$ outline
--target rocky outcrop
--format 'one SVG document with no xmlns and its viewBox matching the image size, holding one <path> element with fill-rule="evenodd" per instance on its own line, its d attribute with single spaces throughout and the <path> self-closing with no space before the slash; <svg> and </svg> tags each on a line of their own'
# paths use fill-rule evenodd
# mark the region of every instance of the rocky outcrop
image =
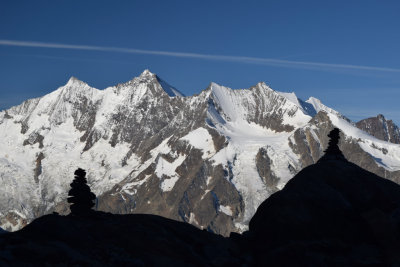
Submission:
<svg viewBox="0 0 400 267">
<path fill-rule="evenodd" d="M 6 215 L 2 217 L 0 221 L 3 227 L 1 228 L 7 231 L 14 231 L 20 229 L 28 224 L 29 221 L 23 216 L 17 212 L 13 211 L 9 211 Z"/>
<path fill-rule="evenodd" d="M 132 180 L 123 181 L 110 191 L 103 194 L 98 198 L 98 209 L 105 211 L 122 214 L 131 213 L 154 214 L 190 223 L 202 229 L 207 229 L 213 232 L 227 236 L 233 231 L 238 231 L 234 224 L 234 219 L 240 219 L 243 211 L 243 205 L 240 194 L 229 180 L 225 171 L 221 166 L 213 167 L 212 164 L 202 159 L 203 153 L 199 150 L 183 144 L 179 139 L 176 144 L 170 143 L 172 150 L 167 154 L 159 154 L 156 164 L 152 164 Z M 180 166 L 176 168 L 176 174 L 180 177 L 175 182 L 171 181 L 178 177 L 164 175 L 159 178 L 156 174 L 157 165 L 164 160 L 172 164 L 178 157 L 176 155 L 185 155 L 185 159 Z M 162 186 L 169 183 L 174 183 L 168 186 Z M 143 183 L 144 186 L 135 186 Z"/>
<path fill-rule="evenodd" d="M 37 143 L 39 144 L 39 148 L 43 148 L 43 143 L 44 137 L 37 132 L 33 132 L 29 135 L 28 139 L 24 140 L 23 145 L 24 146 L 29 145 L 33 145 Z"/>
<path fill-rule="evenodd" d="M 39 177 L 42 173 L 42 161 L 45 157 L 43 153 L 41 151 L 38 156 L 37 156 L 35 169 L 34 170 L 34 179 L 36 183 L 39 183 Z"/>
<path fill-rule="evenodd" d="M 269 157 L 268 154 L 267 150 L 264 148 L 260 148 L 256 156 L 256 162 L 257 170 L 260 176 L 271 191 L 275 192 L 278 191 L 277 184 L 280 178 L 276 176 L 271 169 L 272 161 Z"/>
<path fill-rule="evenodd" d="M 367 132 L 378 139 L 386 141 L 397 144 L 400 144 L 400 128 L 391 120 L 386 120 L 382 114 L 380 114 L 375 117 L 364 119 L 356 123 L 356 126 L 360 129 Z"/>
</svg>

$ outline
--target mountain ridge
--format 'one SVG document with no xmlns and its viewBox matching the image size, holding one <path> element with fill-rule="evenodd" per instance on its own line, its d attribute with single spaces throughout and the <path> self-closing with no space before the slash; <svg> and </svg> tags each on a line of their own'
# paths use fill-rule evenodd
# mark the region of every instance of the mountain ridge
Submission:
<svg viewBox="0 0 400 267">
<path fill-rule="evenodd" d="M 259 83 L 250 89 L 234 90 L 214 83 L 197 95 L 184 97 L 168 95 L 154 74 L 145 71 L 142 75 L 127 82 L 101 90 L 95 89 L 86 84 L 75 87 L 64 86 L 41 98 L 31 99 L 0 113 L 0 173 L 3 185 L 0 201 L 0 223 L 2 227 L 17 230 L 34 218 L 55 211 L 65 214 L 69 211 L 63 193 L 71 180 L 70 174 L 78 163 L 88 171 L 88 181 L 98 197 L 97 209 L 115 213 L 150 213 L 191 223 L 198 227 L 226 235 L 233 231 L 241 232 L 246 230 L 249 221 L 259 205 L 274 192 L 280 189 L 301 169 L 318 161 L 327 145 L 327 133 L 334 127 L 341 127 L 345 136 L 342 146 L 344 153 L 353 162 L 383 177 L 400 182 L 400 149 L 398 145 L 381 141 L 358 129 L 338 112 L 327 107 L 315 99 L 309 99 L 316 113 L 309 107 L 310 113 L 297 104 L 272 89 L 264 83 Z"/>
</svg>

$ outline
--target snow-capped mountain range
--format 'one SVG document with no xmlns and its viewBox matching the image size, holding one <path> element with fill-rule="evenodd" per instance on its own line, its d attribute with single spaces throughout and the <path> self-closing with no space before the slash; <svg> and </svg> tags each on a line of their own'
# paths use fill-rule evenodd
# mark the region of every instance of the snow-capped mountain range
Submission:
<svg viewBox="0 0 400 267">
<path fill-rule="evenodd" d="M 75 169 L 79 167 L 86 169 L 91 190 L 98 196 L 96 209 L 116 213 L 149 213 L 187 222 L 204 229 L 225 235 L 233 231 L 240 232 L 246 230 L 249 222 L 259 205 L 274 192 L 280 189 L 301 169 L 317 161 L 323 154 L 328 142 L 327 134 L 335 126 L 342 130 L 341 149 L 348 159 L 361 167 L 400 184 L 400 145 L 381 140 L 356 127 L 352 122 L 338 112 L 324 105 L 317 99 L 312 97 L 305 101 L 297 98 L 295 94 L 275 91 L 264 83 L 259 83 L 251 88 L 234 90 L 214 83 L 197 95 L 185 96 L 176 89 L 146 69 L 138 78 L 100 91 L 73 77 L 63 86 L 51 93 L 40 98 L 27 100 L 20 105 L 0 112 L 0 227 L 9 230 L 19 229 L 36 217 L 55 211 L 62 213 L 69 213 L 66 197 Z"/>
</svg>

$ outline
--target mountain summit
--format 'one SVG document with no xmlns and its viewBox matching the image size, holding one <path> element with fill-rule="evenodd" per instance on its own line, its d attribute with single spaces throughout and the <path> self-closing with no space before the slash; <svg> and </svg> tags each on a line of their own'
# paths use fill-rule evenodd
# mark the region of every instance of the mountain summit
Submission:
<svg viewBox="0 0 400 267">
<path fill-rule="evenodd" d="M 168 96 L 173 97 L 178 96 L 182 97 L 185 95 L 184 94 L 160 78 L 155 74 L 150 71 L 151 70 L 145 69 L 138 78 L 142 80 L 146 80 L 154 83 L 154 82 L 159 84 L 164 91 L 164 92 L 168 94 Z"/>
<path fill-rule="evenodd" d="M 87 85 L 86 83 L 73 76 L 72 75 L 68 81 L 65 86 L 68 87 L 70 87 L 75 86 L 75 87 L 79 86 L 83 86 Z"/>
</svg>

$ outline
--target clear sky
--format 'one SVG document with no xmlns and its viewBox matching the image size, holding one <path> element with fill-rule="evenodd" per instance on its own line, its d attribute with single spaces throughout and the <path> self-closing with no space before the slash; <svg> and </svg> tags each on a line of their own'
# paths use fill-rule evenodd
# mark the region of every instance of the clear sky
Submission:
<svg viewBox="0 0 400 267">
<path fill-rule="evenodd" d="M 233 88 L 247 88 L 263 80 L 274 89 L 279 91 L 294 92 L 303 99 L 313 96 L 355 121 L 381 113 L 400 125 L 400 1 L 371 1 L 367 0 L 351 1 L 249 1 L 165 1 L 85 1 L 81 0 L 37 1 L 24 1 L 0 0 L 0 109 L 4 109 L 30 98 L 42 96 L 65 84 L 70 76 L 74 76 L 99 89 L 127 81 L 138 75 L 145 69 L 149 69 L 187 95 L 197 93 L 206 88 L 211 81 Z"/>
</svg>

